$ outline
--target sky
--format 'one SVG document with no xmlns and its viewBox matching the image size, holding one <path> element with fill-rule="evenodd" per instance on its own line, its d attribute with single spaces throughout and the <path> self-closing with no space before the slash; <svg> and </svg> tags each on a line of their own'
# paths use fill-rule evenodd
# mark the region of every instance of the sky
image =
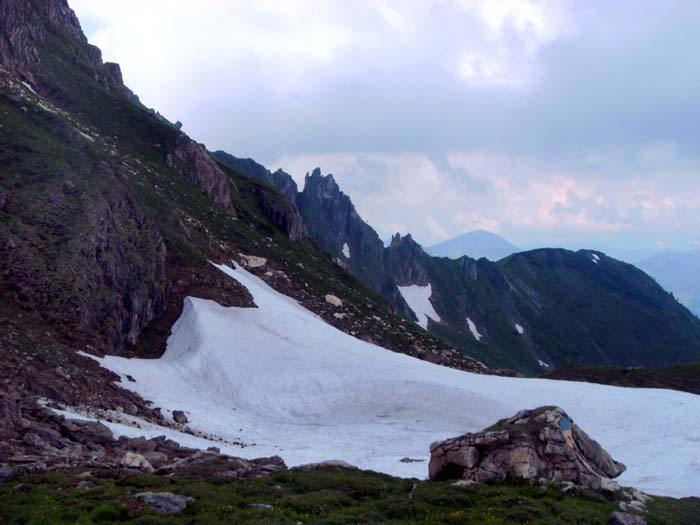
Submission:
<svg viewBox="0 0 700 525">
<path fill-rule="evenodd" d="M 409 233 L 426 246 L 474 229 L 488 229 L 525 248 L 540 245 L 623 250 L 688 250 L 700 247 L 700 6 L 700 1 L 546 0 L 386 0 L 197 0 L 70 0 L 90 41 L 102 49 L 105 60 L 120 62 L 126 83 L 148 104 L 172 120 L 182 120 L 186 133 L 212 150 L 221 149 L 240 157 L 251 157 L 273 170 L 281 167 L 302 184 L 305 173 L 317 166 L 333 175 L 366 220 L 385 238 L 395 232 Z"/>
</svg>

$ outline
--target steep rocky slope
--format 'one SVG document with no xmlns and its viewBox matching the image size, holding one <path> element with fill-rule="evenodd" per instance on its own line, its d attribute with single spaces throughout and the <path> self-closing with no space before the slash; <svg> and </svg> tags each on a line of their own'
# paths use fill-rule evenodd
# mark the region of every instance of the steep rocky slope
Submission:
<svg viewBox="0 0 700 525">
<path fill-rule="evenodd" d="M 631 366 L 657 366 L 700 360 L 700 322 L 671 296 L 640 270 L 598 252 L 545 249 L 514 254 L 497 262 L 467 257 L 452 259 L 430 256 L 409 236 L 395 236 L 388 247 L 384 247 L 378 235 L 358 214 L 349 197 L 342 192 L 332 175 L 323 176 L 318 168 L 306 176 L 303 191 L 294 193 L 290 175 L 279 172 L 277 180 L 262 166 L 249 159 L 241 160 L 218 151 L 217 159 L 251 176 L 284 188 L 295 201 L 313 240 L 376 292 L 388 299 L 397 313 L 420 322 L 427 330 L 472 356 L 494 367 L 503 367 L 533 374 L 567 363 L 590 363 Z"/>
<path fill-rule="evenodd" d="M 173 322 L 179 317 L 186 295 L 215 300 L 223 306 L 255 306 L 246 289 L 215 271 L 207 261 L 243 261 L 248 254 L 265 259 L 254 271 L 339 328 L 392 349 L 459 368 L 487 371 L 483 365 L 467 358 L 448 345 L 392 315 L 385 301 L 361 284 L 330 257 L 306 240 L 306 230 L 295 204 L 270 186 L 243 176 L 216 162 L 204 147 L 135 102 L 132 94 L 123 84 L 118 64 L 103 64 L 99 50 L 87 43 L 76 18 L 64 0 L 8 0 L 0 2 L 0 317 L 0 349 L 5 367 L 0 390 L 5 408 L 35 396 L 108 409 L 122 408 L 149 418 L 161 417 L 140 399 L 111 384 L 116 377 L 98 369 L 92 361 L 74 351 L 153 357 L 161 356 Z M 335 306 L 323 299 L 327 294 L 338 297 L 343 306 Z"/>
</svg>

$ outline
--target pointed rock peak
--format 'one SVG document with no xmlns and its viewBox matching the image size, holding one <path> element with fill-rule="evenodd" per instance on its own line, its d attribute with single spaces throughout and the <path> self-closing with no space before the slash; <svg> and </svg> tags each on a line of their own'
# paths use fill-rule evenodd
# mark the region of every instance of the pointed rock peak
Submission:
<svg viewBox="0 0 700 525">
<path fill-rule="evenodd" d="M 397 248 L 403 246 L 416 247 L 420 248 L 420 245 L 415 241 L 410 233 L 408 233 L 402 237 L 400 233 L 397 232 L 391 239 L 390 248 Z"/>
<path fill-rule="evenodd" d="M 322 175 L 320 168 L 316 167 L 311 174 L 307 173 L 305 179 L 304 191 L 311 190 L 320 192 L 327 197 L 337 197 L 342 193 L 332 174 L 329 174 L 325 176 Z"/>
</svg>

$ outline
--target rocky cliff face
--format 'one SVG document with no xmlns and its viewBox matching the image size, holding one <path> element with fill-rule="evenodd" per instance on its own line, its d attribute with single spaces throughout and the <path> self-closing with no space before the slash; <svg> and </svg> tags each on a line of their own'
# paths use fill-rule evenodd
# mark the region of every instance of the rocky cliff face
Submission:
<svg viewBox="0 0 700 525">
<path fill-rule="evenodd" d="M 289 238 L 296 241 L 305 239 L 308 236 L 305 224 L 300 213 L 292 201 L 277 195 L 272 192 L 262 188 L 256 188 L 255 193 L 256 201 L 265 215 L 276 225 L 286 232 Z"/>
<path fill-rule="evenodd" d="M 204 147 L 175 131 L 165 133 L 147 122 L 150 117 L 130 104 L 118 64 L 103 63 L 99 49 L 88 44 L 75 15 L 64 0 L 9 0 L 0 2 L 0 105 L 5 116 L 0 134 L 0 164 L 7 167 L 0 178 L 3 226 L 0 230 L 0 290 L 4 300 L 27 312 L 41 312 L 44 319 L 58 328 L 59 335 L 69 344 L 94 351 L 121 352 L 125 346 L 135 344 L 143 330 L 165 311 L 172 288 L 167 270 L 170 254 L 161 228 L 144 206 L 132 179 L 146 168 L 123 137 L 132 136 L 135 144 L 147 133 L 150 149 L 169 151 L 170 166 L 202 191 L 210 200 L 231 214 L 235 211 L 229 189 L 234 187 Z M 116 118 L 109 112 L 121 109 Z"/>
<path fill-rule="evenodd" d="M 76 58 L 86 63 L 94 79 L 107 89 L 126 94 L 119 65 L 112 63 L 103 63 L 100 49 L 87 43 L 75 13 L 70 9 L 66 0 L 4 0 L 0 5 L 0 63 L 23 80 L 30 82 L 37 89 L 50 89 L 51 85 L 43 86 L 47 82 L 42 46 L 50 45 L 49 41 L 52 35 L 70 39 L 76 44 L 73 48 Z"/>
<path fill-rule="evenodd" d="M 281 170 L 272 173 L 262 165 L 249 158 L 241 159 L 222 151 L 213 152 L 213 157 L 223 165 L 245 176 L 261 181 L 275 189 L 283 195 L 277 197 L 273 191 L 267 190 L 261 187 L 256 188 L 255 192 L 256 200 L 268 218 L 276 225 L 286 232 L 291 240 L 302 240 L 308 237 L 305 223 L 296 205 L 297 191 L 297 186 L 290 175 Z"/>
<path fill-rule="evenodd" d="M 166 246 L 158 228 L 145 214 L 128 187 L 126 171 L 121 167 L 92 159 L 78 148 L 93 152 L 91 144 L 71 126 L 57 121 L 52 123 L 52 140 L 62 146 L 53 153 L 70 155 L 73 160 L 57 169 L 37 152 L 27 154 L 22 148 L 22 134 L 4 135 L 0 147 L 0 162 L 10 164 L 3 177 L 4 190 L 8 192 L 7 204 L 4 208 L 5 227 L 0 228 L 0 290 L 4 299 L 27 311 L 41 311 L 45 319 L 55 324 L 66 339 L 106 351 L 116 351 L 125 343 L 134 342 L 145 326 L 162 312 L 166 287 Z M 0 75 L 4 95 L 19 96 L 6 76 Z M 2 97 L 2 107 L 8 111 L 17 110 L 16 101 Z M 19 98 L 19 105 L 27 102 Z"/>
<path fill-rule="evenodd" d="M 332 175 L 323 176 L 317 167 L 311 174 L 307 174 L 303 191 L 297 196 L 297 204 L 306 222 L 309 233 L 319 246 L 345 265 L 368 286 L 375 291 L 381 291 L 384 282 L 383 261 L 383 244 L 375 232 L 359 215 L 349 197 L 342 192 Z"/>
<path fill-rule="evenodd" d="M 209 154 L 204 146 L 193 141 L 184 134 L 179 134 L 173 153 L 167 157 L 168 165 L 176 169 L 185 176 L 203 192 L 213 202 L 233 214 L 235 213 L 231 197 L 231 189 L 232 183 L 219 167 L 216 162 Z"/>
</svg>

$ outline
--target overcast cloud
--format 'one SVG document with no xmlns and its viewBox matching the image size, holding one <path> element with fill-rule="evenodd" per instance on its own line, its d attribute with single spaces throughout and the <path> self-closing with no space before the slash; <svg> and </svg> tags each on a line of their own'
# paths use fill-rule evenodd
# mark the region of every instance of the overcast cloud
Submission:
<svg viewBox="0 0 700 525">
<path fill-rule="evenodd" d="M 143 100 L 171 119 L 184 121 L 186 132 L 209 147 L 253 158 L 273 169 L 281 166 L 299 180 L 316 165 L 333 174 L 367 220 L 385 237 L 395 231 L 410 232 L 426 245 L 478 227 L 493 230 L 520 244 L 693 248 L 700 239 L 700 34 L 700 3 L 693 1 L 526 1 L 427 0 L 417 1 L 281 1 L 71 0 L 90 41 L 102 48 L 105 59 L 120 62 L 126 82 Z"/>
</svg>

